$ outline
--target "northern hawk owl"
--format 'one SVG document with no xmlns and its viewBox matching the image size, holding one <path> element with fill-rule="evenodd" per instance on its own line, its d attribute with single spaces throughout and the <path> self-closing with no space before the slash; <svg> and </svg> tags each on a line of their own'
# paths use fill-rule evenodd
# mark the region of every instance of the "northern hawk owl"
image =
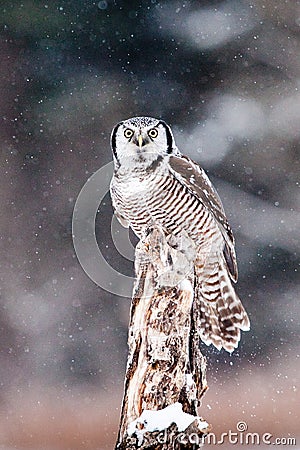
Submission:
<svg viewBox="0 0 300 450">
<path fill-rule="evenodd" d="M 220 198 L 203 169 L 189 158 L 181 154 L 176 146 L 171 129 L 163 120 L 146 117 L 136 117 L 118 123 L 112 131 L 111 144 L 115 168 L 110 190 L 115 213 L 123 226 L 130 227 L 140 239 L 151 225 L 156 224 L 163 228 L 166 233 L 178 235 L 184 231 L 195 244 L 196 254 L 194 265 L 195 282 L 194 293 L 198 300 L 201 325 L 199 331 L 202 341 L 208 345 L 212 344 L 219 349 L 223 348 L 230 353 L 237 347 L 240 339 L 240 330 L 249 330 L 250 324 L 247 314 L 231 283 L 236 282 L 238 276 L 233 234 L 226 217 Z"/>
</svg>

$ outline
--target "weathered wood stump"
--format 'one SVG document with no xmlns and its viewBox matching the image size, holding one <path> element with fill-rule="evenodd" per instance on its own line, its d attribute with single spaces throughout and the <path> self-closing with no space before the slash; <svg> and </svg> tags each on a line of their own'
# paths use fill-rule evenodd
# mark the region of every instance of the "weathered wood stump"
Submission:
<svg viewBox="0 0 300 450">
<path fill-rule="evenodd" d="M 132 300 L 128 342 L 129 350 L 119 434 L 116 449 L 182 449 L 197 448 L 197 444 L 209 430 L 208 424 L 196 415 L 200 399 L 206 390 L 206 360 L 200 352 L 199 344 L 200 338 L 196 329 L 193 310 L 194 306 L 193 297 L 195 247 L 193 243 L 187 236 L 176 237 L 172 235 L 166 236 L 160 228 L 152 228 L 137 246 L 135 256 L 135 268 L 137 277 Z"/>
</svg>

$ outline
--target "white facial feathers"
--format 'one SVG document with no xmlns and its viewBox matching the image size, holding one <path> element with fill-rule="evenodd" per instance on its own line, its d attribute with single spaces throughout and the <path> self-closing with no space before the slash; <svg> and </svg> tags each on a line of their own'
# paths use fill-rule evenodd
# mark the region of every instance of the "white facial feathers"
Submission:
<svg viewBox="0 0 300 450">
<path fill-rule="evenodd" d="M 178 153 L 175 143 L 173 135 L 168 125 L 163 121 L 158 119 L 147 117 L 136 117 L 120 122 L 114 128 L 111 137 L 111 144 L 116 166 L 139 164 L 143 163 L 149 165 L 159 157 L 163 157 L 171 154 Z"/>
</svg>

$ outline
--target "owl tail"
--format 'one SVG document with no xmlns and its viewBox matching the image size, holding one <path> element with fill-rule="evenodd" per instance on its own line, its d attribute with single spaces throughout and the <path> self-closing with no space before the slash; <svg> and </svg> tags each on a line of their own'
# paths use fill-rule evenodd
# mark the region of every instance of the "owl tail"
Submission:
<svg viewBox="0 0 300 450">
<path fill-rule="evenodd" d="M 219 350 L 223 348 L 230 353 L 238 346 L 240 339 L 240 330 L 247 331 L 250 329 L 250 322 L 247 314 L 233 287 L 224 263 L 223 261 L 216 265 L 210 275 L 203 281 L 203 275 L 198 277 L 196 285 L 195 313 L 199 323 L 200 320 L 200 336 L 203 342 L 207 345 L 213 344 Z"/>
</svg>

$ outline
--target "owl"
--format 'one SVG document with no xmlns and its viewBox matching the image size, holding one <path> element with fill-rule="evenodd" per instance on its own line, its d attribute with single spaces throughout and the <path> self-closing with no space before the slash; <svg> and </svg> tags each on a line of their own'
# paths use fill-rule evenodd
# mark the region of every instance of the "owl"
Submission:
<svg viewBox="0 0 300 450">
<path fill-rule="evenodd" d="M 138 238 L 142 238 L 149 228 L 154 225 L 161 227 L 167 234 L 179 235 L 184 232 L 195 244 L 196 254 L 194 262 L 194 292 L 199 308 L 200 337 L 206 345 L 212 344 L 218 349 L 224 348 L 227 352 L 232 352 L 238 346 L 240 338 L 240 330 L 247 331 L 250 327 L 249 318 L 233 286 L 238 276 L 233 234 L 226 217 L 220 198 L 203 169 L 196 163 L 178 150 L 170 127 L 163 120 L 147 117 L 136 117 L 118 123 L 114 128 L 111 135 L 111 145 L 115 169 L 110 188 L 112 203 L 117 217 L 123 226 L 131 228 Z"/>
</svg>

